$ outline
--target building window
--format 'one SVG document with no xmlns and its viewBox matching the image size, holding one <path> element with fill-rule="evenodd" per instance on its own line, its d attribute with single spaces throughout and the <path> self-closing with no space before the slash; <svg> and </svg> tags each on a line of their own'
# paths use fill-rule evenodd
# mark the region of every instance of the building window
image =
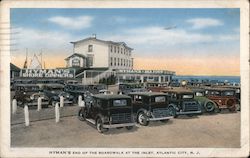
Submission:
<svg viewBox="0 0 250 158">
<path fill-rule="evenodd" d="M 119 54 L 119 47 L 117 47 L 117 50 Z"/>
<path fill-rule="evenodd" d="M 80 60 L 78 59 L 73 59 L 72 62 L 72 67 L 80 67 Z"/>
<path fill-rule="evenodd" d="M 114 51 L 116 54 L 116 46 L 114 46 Z"/>
<path fill-rule="evenodd" d="M 114 66 L 116 66 L 116 58 L 114 58 Z"/>
<path fill-rule="evenodd" d="M 123 49 L 121 47 L 121 54 L 123 54 Z"/>
<path fill-rule="evenodd" d="M 110 49 L 111 53 L 113 48 L 111 44 Z"/>
<path fill-rule="evenodd" d="M 88 52 L 93 52 L 93 45 L 88 45 Z"/>
<path fill-rule="evenodd" d="M 114 65 L 113 64 L 113 58 L 111 56 L 110 61 L 110 66 Z"/>
<path fill-rule="evenodd" d="M 123 64 L 123 59 L 121 59 L 121 67 Z"/>
<path fill-rule="evenodd" d="M 126 60 L 124 58 L 124 67 L 125 65 Z"/>
<path fill-rule="evenodd" d="M 120 63 L 119 65 L 120 60 L 121 59 L 117 58 L 118 63 L 117 64 L 119 67 Z"/>
<path fill-rule="evenodd" d="M 87 56 L 87 66 L 89 67 L 93 66 L 93 62 L 94 56 L 95 55 L 89 54 Z"/>
</svg>

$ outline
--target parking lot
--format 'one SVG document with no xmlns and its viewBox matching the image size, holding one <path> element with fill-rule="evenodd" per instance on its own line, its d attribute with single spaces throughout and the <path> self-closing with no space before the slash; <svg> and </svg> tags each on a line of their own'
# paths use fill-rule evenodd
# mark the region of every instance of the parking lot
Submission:
<svg viewBox="0 0 250 158">
<path fill-rule="evenodd" d="M 11 116 L 11 146 L 14 147 L 132 147 L 157 147 L 165 148 L 196 147 L 210 147 L 227 148 L 231 147 L 235 148 L 240 147 L 240 112 L 234 113 L 230 113 L 226 111 L 218 114 L 205 114 L 195 117 L 188 117 L 182 116 L 176 119 L 173 119 L 165 123 L 159 121 L 150 123 L 148 127 L 138 125 L 129 131 L 124 128 L 120 129 L 112 129 L 103 134 L 98 133 L 94 126 L 86 122 L 79 121 L 76 115 L 79 107 L 75 106 L 65 106 L 59 110 L 62 117 L 59 123 L 55 123 L 54 115 L 55 113 L 54 108 L 41 109 L 43 111 L 38 112 L 34 109 L 30 111 L 30 126 L 25 127 L 24 122 L 23 109 L 18 106 L 17 114 Z"/>
</svg>

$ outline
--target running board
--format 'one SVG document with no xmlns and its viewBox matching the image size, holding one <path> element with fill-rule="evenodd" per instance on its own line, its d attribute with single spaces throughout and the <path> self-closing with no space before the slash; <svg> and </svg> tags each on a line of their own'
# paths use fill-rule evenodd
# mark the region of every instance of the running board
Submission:
<svg viewBox="0 0 250 158">
<path fill-rule="evenodd" d="M 86 119 L 86 121 L 88 121 L 90 123 L 95 125 L 95 120 L 91 119 Z"/>
</svg>

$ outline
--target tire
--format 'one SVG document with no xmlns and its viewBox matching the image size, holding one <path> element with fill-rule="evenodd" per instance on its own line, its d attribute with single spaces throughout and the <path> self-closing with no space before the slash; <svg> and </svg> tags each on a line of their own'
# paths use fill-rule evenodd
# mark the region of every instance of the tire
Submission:
<svg viewBox="0 0 250 158">
<path fill-rule="evenodd" d="M 173 116 L 175 118 L 177 118 L 176 109 L 172 106 L 169 107 L 170 115 Z"/>
<path fill-rule="evenodd" d="M 133 126 L 126 126 L 127 131 L 128 130 L 132 130 L 133 128 Z"/>
<path fill-rule="evenodd" d="M 147 121 L 147 116 L 142 112 L 140 112 L 137 117 L 137 120 L 140 125 L 147 126 L 149 123 L 149 121 Z"/>
<path fill-rule="evenodd" d="M 81 121 L 85 121 L 86 119 L 86 110 L 81 108 L 78 113 L 78 119 Z"/>
<path fill-rule="evenodd" d="M 215 110 L 215 104 L 213 102 L 209 101 L 204 104 L 204 109 L 205 107 L 206 112 L 214 112 Z"/>
<path fill-rule="evenodd" d="M 236 111 L 235 101 L 232 99 L 228 99 L 226 102 L 227 106 L 229 110 L 229 111 L 233 112 L 237 112 Z"/>
<path fill-rule="evenodd" d="M 104 128 L 103 127 L 103 123 L 101 119 L 99 117 L 96 122 L 96 127 L 99 133 L 102 133 L 108 131 L 108 129 Z"/>
<path fill-rule="evenodd" d="M 187 114 L 188 117 L 193 117 L 195 115 L 191 114 Z"/>
</svg>

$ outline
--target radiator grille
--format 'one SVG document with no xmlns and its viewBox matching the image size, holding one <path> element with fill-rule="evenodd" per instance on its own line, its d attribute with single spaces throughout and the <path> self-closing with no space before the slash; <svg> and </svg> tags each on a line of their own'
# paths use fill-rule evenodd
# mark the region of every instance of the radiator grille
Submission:
<svg viewBox="0 0 250 158">
<path fill-rule="evenodd" d="M 187 112 L 190 111 L 199 111 L 199 105 L 195 102 L 184 102 L 183 105 L 183 111 Z"/>
<path fill-rule="evenodd" d="M 117 114 L 113 114 L 111 115 L 112 119 L 112 123 L 114 124 L 119 123 L 130 123 L 132 120 L 131 116 L 132 117 L 131 113 L 119 113 Z"/>
</svg>

